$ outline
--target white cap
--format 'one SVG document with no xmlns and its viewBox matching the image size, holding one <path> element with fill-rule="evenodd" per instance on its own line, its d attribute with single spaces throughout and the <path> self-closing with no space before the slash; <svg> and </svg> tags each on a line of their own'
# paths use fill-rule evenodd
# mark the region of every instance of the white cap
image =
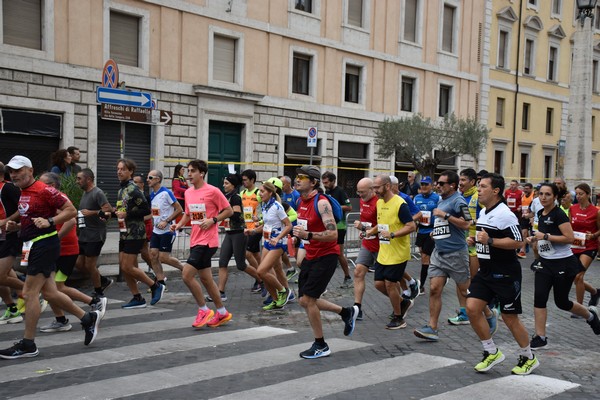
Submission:
<svg viewBox="0 0 600 400">
<path fill-rule="evenodd" d="M 396 176 L 392 175 L 390 177 L 391 184 L 395 185 L 398 184 L 399 184 L 398 178 Z"/>
<path fill-rule="evenodd" d="M 30 160 L 26 157 L 19 155 L 17 155 L 12 158 L 6 166 L 12 169 L 17 170 L 21 168 L 26 167 L 32 168 L 32 164 Z"/>
</svg>

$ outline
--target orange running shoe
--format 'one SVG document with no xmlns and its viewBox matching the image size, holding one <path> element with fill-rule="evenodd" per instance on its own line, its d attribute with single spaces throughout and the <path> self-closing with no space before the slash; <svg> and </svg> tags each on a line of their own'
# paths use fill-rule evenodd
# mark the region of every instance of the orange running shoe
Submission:
<svg viewBox="0 0 600 400">
<path fill-rule="evenodd" d="M 197 316 L 194 323 L 193 322 L 192 327 L 196 328 L 200 328 L 207 324 L 208 321 L 212 319 L 215 314 L 213 310 L 210 309 L 206 310 L 199 309 L 198 312 Z"/>
<path fill-rule="evenodd" d="M 232 315 L 231 313 L 227 311 L 226 314 L 222 314 L 218 312 L 208 321 L 207 325 L 210 327 L 215 328 L 227 322 L 232 319 Z"/>
</svg>

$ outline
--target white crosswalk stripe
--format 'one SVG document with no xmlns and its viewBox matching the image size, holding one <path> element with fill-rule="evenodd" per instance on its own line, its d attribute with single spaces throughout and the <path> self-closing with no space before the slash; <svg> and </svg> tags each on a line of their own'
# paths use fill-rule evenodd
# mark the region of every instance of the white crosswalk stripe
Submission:
<svg viewBox="0 0 600 400">
<path fill-rule="evenodd" d="M 89 347 L 83 346 L 83 333 L 75 323 L 72 332 L 38 334 L 36 341 L 41 353 L 37 358 L 15 361 L 0 360 L 0 384 L 8 389 L 0 398 L 8 398 L 10 393 L 18 399 L 47 399 L 120 398 L 130 396 L 160 398 L 190 394 L 210 381 L 228 379 L 236 380 L 235 376 L 259 376 L 256 380 L 245 380 L 243 385 L 222 388 L 217 392 L 204 391 L 201 396 L 220 399 L 269 398 L 275 393 L 285 393 L 286 398 L 317 398 L 346 393 L 355 398 L 353 391 L 369 392 L 375 388 L 410 385 L 411 379 L 422 379 L 422 373 L 432 377 L 443 376 L 445 369 L 455 374 L 466 370 L 483 379 L 467 386 L 452 386 L 442 393 L 443 385 L 433 385 L 422 389 L 428 400 L 460 400 L 484 396 L 498 400 L 521 398 L 542 400 L 576 388 L 579 384 L 543 376 L 537 372 L 529 376 L 478 375 L 463 363 L 473 361 L 414 352 L 394 357 L 374 355 L 367 350 L 378 345 L 354 339 L 328 337 L 327 341 L 334 355 L 322 360 L 303 360 L 297 355 L 309 346 L 305 333 L 271 326 L 258 326 L 238 329 L 232 324 L 216 329 L 205 328 L 199 331 L 192 329 L 193 316 L 181 317 L 178 311 L 165 306 L 135 310 L 109 309 L 105 318 L 112 323 L 101 326 L 98 341 Z M 0 349 L 13 345 L 7 339 L 10 335 L 19 336 L 25 325 L 0 327 Z M 281 374 L 263 383 L 260 378 L 266 371 L 292 374 L 281 380 Z M 361 357 L 355 359 L 352 352 L 361 352 Z"/>
</svg>

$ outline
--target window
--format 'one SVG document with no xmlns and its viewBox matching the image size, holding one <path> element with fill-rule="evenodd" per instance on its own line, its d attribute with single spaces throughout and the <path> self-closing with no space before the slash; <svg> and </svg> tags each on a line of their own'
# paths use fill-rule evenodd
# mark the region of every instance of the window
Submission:
<svg viewBox="0 0 600 400">
<path fill-rule="evenodd" d="M 520 180 L 526 180 L 528 176 L 528 170 L 529 154 L 527 153 L 521 153 L 520 160 Z"/>
<path fill-rule="evenodd" d="M 360 67 L 350 65 L 346 65 L 345 80 L 345 90 L 344 101 L 348 102 L 357 103 L 359 102 L 360 72 Z"/>
<path fill-rule="evenodd" d="M 554 47 L 555 46 L 550 46 L 549 52 L 548 63 L 548 80 L 551 81 L 557 81 L 557 70 L 558 52 L 558 48 Z"/>
<path fill-rule="evenodd" d="M 594 13 L 595 18 L 594 16 L 593 20 L 594 24 L 594 28 L 597 30 L 600 30 L 600 18 L 595 17 L 600 15 L 600 6 L 596 6 Z"/>
<path fill-rule="evenodd" d="M 401 111 L 413 112 L 414 110 L 413 106 L 413 102 L 415 79 L 413 78 L 402 76 L 401 93 Z"/>
<path fill-rule="evenodd" d="M 294 0 L 295 2 L 295 9 L 309 13 L 312 13 L 312 0 Z"/>
<path fill-rule="evenodd" d="M 10 45 L 29 48 L 37 50 L 42 50 L 42 0 L 28 0 L 24 1 L 4 0 L 2 3 L 2 15 L 3 43 Z"/>
<path fill-rule="evenodd" d="M 525 51 L 524 70 L 524 74 L 529 75 L 533 74 L 533 56 L 534 44 L 533 40 L 529 39 L 526 39 L 525 44 Z"/>
<path fill-rule="evenodd" d="M 553 131 L 553 125 L 554 109 L 552 108 L 547 108 L 546 115 L 546 134 L 548 134 L 552 135 Z"/>
<path fill-rule="evenodd" d="M 530 115 L 530 104 L 528 103 L 523 103 L 522 114 L 522 130 L 529 130 Z"/>
<path fill-rule="evenodd" d="M 496 126 L 500 127 L 504 126 L 504 117 L 505 99 L 503 98 L 497 98 L 496 115 Z"/>
<path fill-rule="evenodd" d="M 455 8 L 449 5 L 445 4 L 443 10 L 443 19 L 442 42 L 442 50 L 448 52 L 452 53 L 454 50 L 454 30 Z"/>
<path fill-rule="evenodd" d="M 404 17 L 403 25 L 404 29 L 403 39 L 410 42 L 417 43 L 417 25 L 418 13 L 417 15 L 418 7 L 418 0 L 405 0 Z"/>
<path fill-rule="evenodd" d="M 306 135 L 301 137 L 291 136 L 285 136 L 284 149 L 284 175 L 290 176 L 293 179 L 296 175 L 296 167 L 309 164 L 311 159 L 311 148 L 307 148 L 307 142 Z M 321 159 L 321 149 L 322 139 L 318 138 L 317 143 L 317 147 L 313 149 L 314 153 L 312 157 L 312 164 L 318 166 L 320 165 Z"/>
<path fill-rule="evenodd" d="M 356 186 L 359 180 L 365 177 L 370 162 L 369 147 L 369 143 L 361 143 L 345 141 L 339 141 L 337 150 L 338 160 L 338 171 L 337 184 L 345 191 L 349 198 L 353 198 L 357 197 L 356 192 Z"/>
<path fill-rule="evenodd" d="M 552 163 L 553 165 L 552 158 L 554 158 L 550 155 L 545 155 L 544 158 L 544 179 L 546 182 L 550 181 L 550 177 L 553 176 L 552 171 Z"/>
<path fill-rule="evenodd" d="M 121 64 L 137 67 L 140 65 L 139 60 L 139 32 L 140 18 L 133 15 L 110 11 L 110 58 Z"/>
<path fill-rule="evenodd" d="M 451 109 L 451 105 L 452 87 L 447 85 L 440 85 L 439 96 L 439 103 L 438 116 L 443 117 L 450 113 Z"/>
<path fill-rule="evenodd" d="M 215 35 L 214 37 L 213 68 L 213 79 L 231 83 L 235 82 L 235 67 L 236 39 L 219 35 Z"/>
<path fill-rule="evenodd" d="M 561 15 L 562 4 L 562 0 L 552 0 L 552 15 L 559 16 Z"/>
<path fill-rule="evenodd" d="M 499 33 L 498 54 L 498 59 L 497 66 L 500 68 L 509 68 L 508 61 L 508 55 L 509 45 L 508 41 L 509 37 L 509 32 L 501 30 Z"/>
<path fill-rule="evenodd" d="M 598 76 L 599 70 L 598 68 L 599 64 L 598 60 L 593 60 L 593 64 L 592 81 L 592 86 L 593 92 L 597 92 L 599 91 L 598 82 Z"/>
<path fill-rule="evenodd" d="M 534 7 L 537 7 L 537 0 L 528 0 L 528 5 L 530 5 Z"/>
<path fill-rule="evenodd" d="M 595 131 L 596 127 L 595 122 L 595 116 L 592 116 L 591 121 L 592 127 L 592 131 L 591 133 L 592 137 L 592 141 L 596 140 L 595 139 Z"/>
<path fill-rule="evenodd" d="M 293 60 L 292 87 L 292 92 L 305 95 L 309 95 L 310 73 L 310 65 L 312 57 L 308 55 L 305 55 L 294 53 Z"/>
<path fill-rule="evenodd" d="M 504 152 L 500 150 L 495 150 L 494 155 L 494 173 L 498 174 L 502 174 L 503 162 L 503 158 Z"/>
<path fill-rule="evenodd" d="M 363 22 L 363 0 L 348 0 L 347 20 L 349 25 L 357 26 L 358 28 L 363 26 L 362 20 Z"/>
</svg>

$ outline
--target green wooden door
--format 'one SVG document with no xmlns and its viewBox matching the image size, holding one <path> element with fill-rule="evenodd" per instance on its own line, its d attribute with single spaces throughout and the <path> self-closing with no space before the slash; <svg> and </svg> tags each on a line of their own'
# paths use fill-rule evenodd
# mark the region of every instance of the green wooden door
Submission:
<svg viewBox="0 0 600 400">
<path fill-rule="evenodd" d="M 223 178 L 228 175 L 228 163 L 234 163 L 236 172 L 241 172 L 238 164 L 241 160 L 241 132 L 244 125 L 219 121 L 210 121 L 209 126 L 209 161 L 218 163 L 209 163 L 208 181 L 211 185 L 222 188 Z"/>
</svg>

